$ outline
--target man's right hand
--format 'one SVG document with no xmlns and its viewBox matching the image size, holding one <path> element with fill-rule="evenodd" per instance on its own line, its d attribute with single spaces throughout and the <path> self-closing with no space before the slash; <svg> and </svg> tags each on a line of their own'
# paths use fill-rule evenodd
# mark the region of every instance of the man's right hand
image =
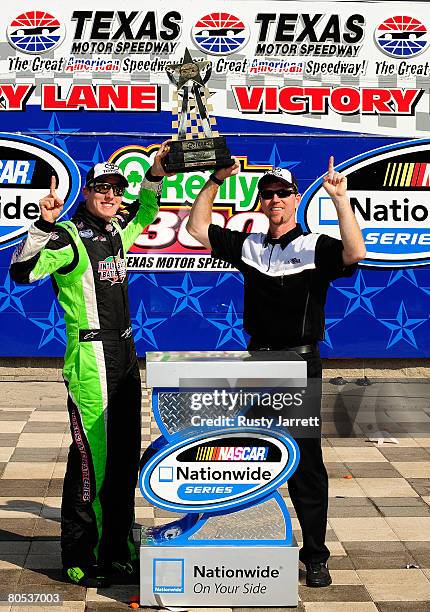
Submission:
<svg viewBox="0 0 430 612">
<path fill-rule="evenodd" d="M 39 205 L 42 219 L 50 223 L 54 223 L 60 215 L 64 205 L 64 201 L 57 196 L 56 189 L 56 180 L 55 175 L 51 176 L 50 190 L 49 194 L 44 197 L 39 201 Z"/>
<path fill-rule="evenodd" d="M 167 156 L 170 151 L 170 145 L 171 140 L 167 140 L 162 143 L 156 154 L 154 158 L 152 167 L 151 167 L 150 171 L 153 176 L 165 176 L 169 177 L 175 175 L 175 173 L 170 173 L 166 172 L 163 163 L 164 158 Z"/>
<path fill-rule="evenodd" d="M 211 249 L 208 231 L 209 226 L 212 221 L 212 207 L 218 192 L 218 184 L 209 178 L 197 196 L 195 201 L 191 209 L 186 228 L 191 235 L 207 249 Z M 218 168 L 214 173 L 219 180 L 223 180 L 238 173 L 240 168 L 240 162 L 234 157 L 234 164 L 227 168 Z"/>
<path fill-rule="evenodd" d="M 224 180 L 230 176 L 238 174 L 238 173 L 240 169 L 240 164 L 239 160 L 234 157 L 231 158 L 236 162 L 232 165 L 226 168 L 218 168 L 214 173 L 216 177 L 220 180 Z"/>
</svg>

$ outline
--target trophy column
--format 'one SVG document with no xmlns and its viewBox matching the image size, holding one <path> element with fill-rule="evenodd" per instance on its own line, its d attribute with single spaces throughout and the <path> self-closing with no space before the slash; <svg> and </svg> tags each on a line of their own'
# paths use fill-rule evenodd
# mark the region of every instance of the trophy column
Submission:
<svg viewBox="0 0 430 612">
<path fill-rule="evenodd" d="M 186 48 L 183 62 L 169 65 L 166 70 L 170 80 L 176 87 L 173 97 L 174 103 L 172 110 L 173 117 L 172 124 L 174 131 L 170 145 L 170 152 L 165 161 L 165 167 L 167 171 L 176 173 L 211 169 L 232 166 L 234 162 L 229 151 L 224 137 L 214 130 L 216 123 L 215 118 L 210 116 L 213 107 L 209 102 L 210 93 L 206 85 L 211 73 L 211 63 L 207 61 L 194 61 Z"/>
<path fill-rule="evenodd" d="M 298 598 L 298 548 L 293 540 L 291 521 L 287 507 L 278 489 L 294 472 L 300 459 L 296 443 L 282 427 L 256 416 L 247 403 L 246 392 L 262 393 L 269 389 L 296 390 L 306 388 L 306 363 L 295 353 L 287 353 L 287 360 L 265 354 L 260 358 L 245 352 L 201 353 L 147 353 L 147 383 L 152 389 L 152 410 L 162 435 L 145 451 L 141 463 L 140 485 L 143 496 L 155 506 L 183 515 L 165 525 L 142 529 L 140 554 L 141 572 L 141 606 L 296 606 Z M 235 398 L 235 406 L 227 406 L 224 399 Z"/>
</svg>

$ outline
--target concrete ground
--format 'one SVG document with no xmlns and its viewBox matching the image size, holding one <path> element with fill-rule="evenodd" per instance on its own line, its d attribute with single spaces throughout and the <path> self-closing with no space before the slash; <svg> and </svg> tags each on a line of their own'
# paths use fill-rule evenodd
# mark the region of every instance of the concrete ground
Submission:
<svg viewBox="0 0 430 612">
<path fill-rule="evenodd" d="M 397 383 L 386 388 L 384 412 L 375 416 L 374 399 L 382 391 L 376 386 L 363 388 L 354 384 L 355 374 L 348 384 L 339 386 L 326 382 L 323 409 L 325 416 L 324 454 L 330 481 L 330 499 L 327 543 L 331 551 L 330 567 L 334 585 L 321 589 L 309 589 L 301 576 L 299 589 L 300 601 L 299 610 L 309 612 L 372 612 L 430 611 L 430 403 L 421 385 Z M 14 377 L 13 372 L 0 374 L 0 599 L 11 593 L 41 592 L 59 594 L 65 603 L 60 609 L 85 611 L 126 609 L 132 596 L 138 596 L 138 587 L 114 587 L 98 591 L 64 583 L 61 579 L 59 548 L 61 490 L 70 438 L 65 403 L 65 391 L 56 368 L 41 381 L 40 371 L 27 369 Z M 169 513 L 152 508 L 136 490 L 136 536 L 140 525 L 158 525 L 169 521 Z M 144 390 L 142 441 L 143 447 L 158 434 L 149 410 L 149 392 Z M 381 443 L 368 441 L 384 434 L 379 431 L 392 433 L 394 439 Z M 28 610 L 34 607 L 6 604 L 1 610 Z M 300 541 L 300 530 L 288 497 L 296 537 Z M 46 610 L 54 611 L 58 607 L 50 606 Z M 336 372 L 325 370 L 328 377 Z"/>
</svg>

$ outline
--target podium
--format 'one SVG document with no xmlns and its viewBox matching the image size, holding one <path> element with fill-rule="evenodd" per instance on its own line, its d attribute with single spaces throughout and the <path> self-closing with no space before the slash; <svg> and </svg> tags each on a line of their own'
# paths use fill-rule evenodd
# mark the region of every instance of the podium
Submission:
<svg viewBox="0 0 430 612">
<path fill-rule="evenodd" d="M 294 472 L 299 462 L 298 447 L 274 410 L 265 408 L 275 396 L 298 404 L 306 388 L 307 363 L 294 353 L 229 351 L 196 353 L 147 353 L 147 386 L 152 388 L 152 412 L 162 435 L 144 452 L 141 460 L 140 487 L 143 496 L 155 506 L 180 515 L 162 526 L 142 527 L 140 550 L 140 605 L 162 607 L 207 607 L 298 606 L 298 548 L 293 539 L 290 516 L 286 504 L 278 490 Z"/>
</svg>

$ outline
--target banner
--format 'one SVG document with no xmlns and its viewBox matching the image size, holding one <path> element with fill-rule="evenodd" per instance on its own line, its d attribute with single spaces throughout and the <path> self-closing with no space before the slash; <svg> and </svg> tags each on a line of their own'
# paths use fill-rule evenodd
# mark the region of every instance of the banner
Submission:
<svg viewBox="0 0 430 612">
<path fill-rule="evenodd" d="M 428 192 L 430 185 L 430 21 L 426 2 L 383 3 L 341 2 L 268 2 L 263 5 L 243 1 L 193 4 L 190 0 L 159 2 L 154 10 L 134 3 L 121 10 L 110 0 L 87 3 L 77 0 L 72 7 L 38 6 L 24 1 L 0 9 L 0 25 L 4 39 L 0 52 L 0 112 L 3 119 L 0 141 L 0 320 L 3 356 L 62 356 L 65 346 L 65 327 L 48 278 L 29 286 L 16 286 L 7 274 L 12 251 L 38 216 L 38 201 L 48 190 L 45 180 L 51 166 L 59 176 L 59 194 L 66 202 L 62 219 L 70 218 L 79 198 L 82 179 L 91 166 L 106 159 L 119 164 L 130 182 L 124 199 L 131 203 L 138 195 L 140 182 L 160 143 L 172 134 L 172 88 L 165 67 L 181 59 L 187 47 L 194 61 L 211 61 L 212 71 L 208 85 L 219 132 L 226 137 L 232 154 L 240 159 L 241 172 L 219 188 L 212 222 L 233 229 L 266 233 L 268 223 L 259 206 L 257 186 L 260 175 L 272 165 L 290 169 L 297 178 L 302 199 L 297 218 L 304 230 L 340 237 L 334 207 L 321 186 L 329 155 L 334 155 L 336 167 L 347 174 L 352 206 L 364 234 L 368 254 L 354 277 L 335 281 L 327 296 L 325 337 L 321 354 L 331 357 L 427 357 L 430 349 L 430 241 Z M 242 328 L 243 286 L 241 275 L 229 265 L 215 258 L 185 231 L 190 206 L 210 173 L 197 172 L 170 177 L 164 181 L 159 215 L 131 248 L 127 258 L 134 334 L 139 355 L 149 350 L 243 349 L 247 340 Z"/>
</svg>

